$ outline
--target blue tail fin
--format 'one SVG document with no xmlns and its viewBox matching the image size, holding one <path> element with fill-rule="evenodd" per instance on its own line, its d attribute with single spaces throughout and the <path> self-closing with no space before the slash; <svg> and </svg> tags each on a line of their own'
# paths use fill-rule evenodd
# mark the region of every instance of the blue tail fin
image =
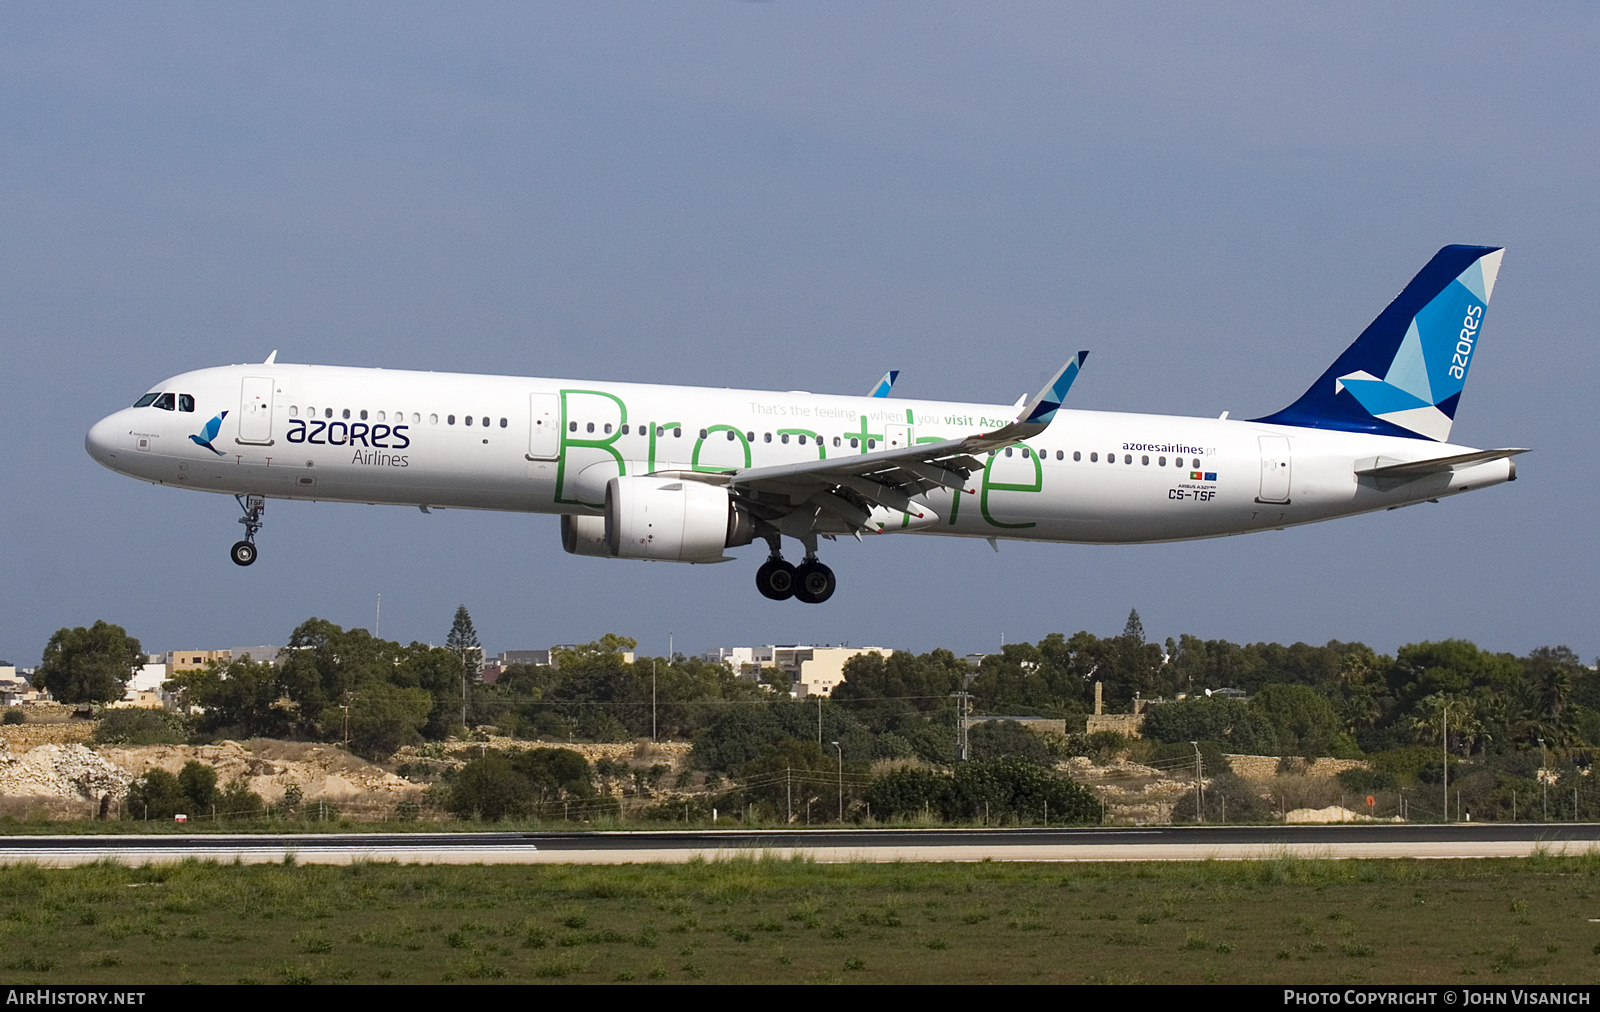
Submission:
<svg viewBox="0 0 1600 1012">
<path fill-rule="evenodd" d="M 1456 245 L 1443 247 L 1328 370 L 1292 406 L 1253 421 L 1447 441 L 1466 376 L 1472 360 L 1503 253 L 1500 248 Z"/>
</svg>

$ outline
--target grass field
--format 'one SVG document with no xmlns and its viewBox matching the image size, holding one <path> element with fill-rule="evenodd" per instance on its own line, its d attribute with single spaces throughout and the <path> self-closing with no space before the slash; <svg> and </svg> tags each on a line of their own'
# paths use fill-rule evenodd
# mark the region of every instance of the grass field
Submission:
<svg viewBox="0 0 1600 1012">
<path fill-rule="evenodd" d="M 0 870 L 0 963 L 7 983 L 349 982 L 354 983 L 523 982 L 669 982 L 904 983 L 952 982 L 1593 983 L 1600 979 L 1600 880 L 1600 857 L 1457 861 L 1273 861 L 1175 864 L 816 864 L 754 856 L 690 865 L 574 866 L 229 866 L 195 862 L 135 870 L 107 864 L 59 871 L 14 865 Z"/>
</svg>

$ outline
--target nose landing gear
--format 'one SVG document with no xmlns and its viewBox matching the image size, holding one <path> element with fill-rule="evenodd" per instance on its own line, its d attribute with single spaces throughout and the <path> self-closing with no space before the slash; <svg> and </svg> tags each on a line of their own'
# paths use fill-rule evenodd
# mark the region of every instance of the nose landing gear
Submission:
<svg viewBox="0 0 1600 1012">
<path fill-rule="evenodd" d="M 246 527 L 245 539 L 235 543 L 230 550 L 230 557 L 235 564 L 242 567 L 252 565 L 259 555 L 253 539 L 263 524 L 261 519 L 265 506 L 264 496 L 254 495 L 245 496 L 237 495 L 235 497 L 245 514 L 238 521 Z"/>
</svg>

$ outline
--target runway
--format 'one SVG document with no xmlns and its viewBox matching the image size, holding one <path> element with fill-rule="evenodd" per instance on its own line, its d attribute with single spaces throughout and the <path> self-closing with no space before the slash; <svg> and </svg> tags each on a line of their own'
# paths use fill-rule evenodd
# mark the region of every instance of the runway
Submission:
<svg viewBox="0 0 1600 1012">
<path fill-rule="evenodd" d="M 492 833 L 411 833 L 256 835 L 26 836 L 0 837 L 0 863 L 66 867 L 108 860 L 137 866 L 194 859 L 219 862 L 348 864 L 360 861 L 439 864 L 583 864 L 668 863 L 742 855 L 804 856 L 820 863 L 861 862 L 979 861 L 1048 862 L 1246 860 L 1291 856 L 1303 858 L 1403 858 L 1424 859 L 1524 857 L 1540 851 L 1554 855 L 1600 854 L 1600 823 L 1556 824 L 1253 826 L 1043 829 L 865 829 Z"/>
</svg>

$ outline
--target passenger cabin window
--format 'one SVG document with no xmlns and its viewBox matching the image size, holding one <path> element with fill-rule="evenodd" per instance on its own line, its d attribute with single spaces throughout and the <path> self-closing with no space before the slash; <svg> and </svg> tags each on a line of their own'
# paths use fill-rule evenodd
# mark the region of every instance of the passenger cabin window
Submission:
<svg viewBox="0 0 1600 1012">
<path fill-rule="evenodd" d="M 368 420 L 368 411 L 365 409 L 361 409 L 359 413 L 359 418 L 362 420 Z"/>
<path fill-rule="evenodd" d="M 746 433 L 746 442 L 754 442 L 756 438 L 756 434 L 752 431 Z"/>
<path fill-rule="evenodd" d="M 193 412 L 195 409 L 195 401 L 193 396 L 188 394 L 178 394 L 178 410 L 184 412 Z"/>
<path fill-rule="evenodd" d="M 456 421 L 456 416 L 450 413 L 447 417 L 447 424 L 454 425 Z"/>
<path fill-rule="evenodd" d="M 1132 461 L 1132 454 L 1124 454 L 1124 463 L 1131 465 Z"/>
<path fill-rule="evenodd" d="M 1148 466 L 1150 462 L 1150 459 L 1148 455 L 1144 455 L 1141 457 L 1142 465 L 1144 466 Z"/>
<path fill-rule="evenodd" d="M 324 417 L 331 419 L 333 416 L 333 408 L 325 408 L 324 411 Z"/>
<path fill-rule="evenodd" d="M 299 409 L 298 406 L 290 406 L 289 410 L 289 414 L 291 418 L 298 417 L 299 413 Z"/>
<path fill-rule="evenodd" d="M 502 417 L 499 421 L 500 428 L 508 428 L 508 418 Z M 626 434 L 627 426 L 624 424 L 623 429 L 624 434 Z"/>
<path fill-rule="evenodd" d="M 465 416 L 464 420 L 464 424 L 469 427 L 473 425 L 473 416 Z M 590 431 L 594 430 L 593 429 L 592 424 L 590 427 Z"/>
<path fill-rule="evenodd" d="M 737 433 L 732 430 L 727 430 L 726 437 L 728 441 L 734 441 L 737 437 Z"/>
<path fill-rule="evenodd" d="M 1158 458 L 1158 466 L 1165 467 L 1166 465 L 1166 457 L 1162 456 Z"/>
<path fill-rule="evenodd" d="M 147 393 L 139 398 L 132 407 L 138 408 L 151 406 L 160 395 L 159 393 Z"/>
<path fill-rule="evenodd" d="M 1081 461 L 1081 451 L 1074 451 L 1073 456 L 1073 461 L 1077 462 Z"/>
<path fill-rule="evenodd" d="M 347 408 L 342 410 L 342 417 L 348 420 L 351 416 L 351 410 Z"/>
<path fill-rule="evenodd" d="M 1090 457 L 1090 462 L 1098 462 L 1098 456 L 1097 452 L 1091 452 Z"/>
</svg>

